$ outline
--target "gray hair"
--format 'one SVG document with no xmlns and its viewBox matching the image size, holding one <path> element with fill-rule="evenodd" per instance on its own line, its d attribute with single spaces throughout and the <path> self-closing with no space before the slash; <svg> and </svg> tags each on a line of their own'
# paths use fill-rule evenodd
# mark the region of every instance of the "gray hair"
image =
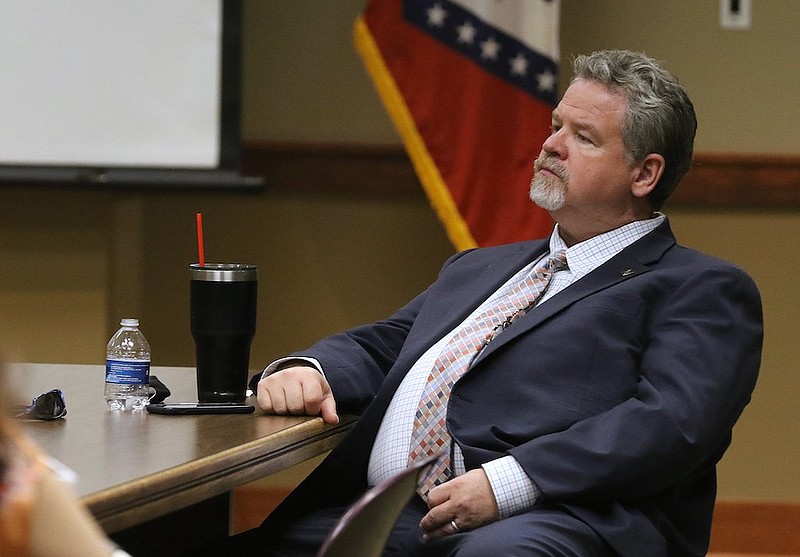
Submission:
<svg viewBox="0 0 800 557">
<path fill-rule="evenodd" d="M 627 99 L 627 107 L 622 127 L 622 141 L 630 162 L 638 162 L 651 153 L 661 154 L 666 161 L 663 175 L 648 197 L 653 210 L 659 210 L 691 166 L 694 140 L 697 124 L 693 106 L 683 86 L 657 61 L 643 54 L 620 50 L 607 50 L 579 56 L 573 61 L 574 81 L 580 79 L 596 81 L 610 90 L 624 95 Z"/>
</svg>

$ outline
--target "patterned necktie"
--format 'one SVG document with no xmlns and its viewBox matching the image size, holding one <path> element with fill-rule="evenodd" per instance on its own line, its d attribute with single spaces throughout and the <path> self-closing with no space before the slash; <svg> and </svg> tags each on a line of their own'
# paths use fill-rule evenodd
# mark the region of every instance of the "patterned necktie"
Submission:
<svg viewBox="0 0 800 557">
<path fill-rule="evenodd" d="M 453 385 L 469 368 L 473 360 L 492 339 L 536 303 L 546 289 L 554 272 L 563 269 L 567 266 L 565 250 L 561 250 L 552 255 L 544 266 L 528 275 L 509 292 L 495 301 L 472 321 L 468 323 L 452 337 L 434 363 L 417 409 L 412 434 L 409 456 L 409 464 L 438 454 L 439 456 L 427 473 L 422 477 L 417 491 L 425 500 L 429 490 L 450 478 L 452 474 L 450 447 L 451 439 L 446 427 L 446 408 Z"/>
</svg>

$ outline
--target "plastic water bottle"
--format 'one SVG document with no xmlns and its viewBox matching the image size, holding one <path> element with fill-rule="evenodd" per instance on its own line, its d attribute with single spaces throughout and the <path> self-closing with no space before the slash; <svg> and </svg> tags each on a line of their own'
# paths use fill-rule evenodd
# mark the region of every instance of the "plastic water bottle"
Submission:
<svg viewBox="0 0 800 557">
<path fill-rule="evenodd" d="M 149 391 L 148 387 L 151 357 L 151 349 L 144 335 L 139 329 L 139 320 L 127 318 L 120 321 L 121 326 L 108 342 L 106 354 L 106 364 L 105 397 L 110 410 L 138 410 L 146 407 L 149 397 Z"/>
</svg>

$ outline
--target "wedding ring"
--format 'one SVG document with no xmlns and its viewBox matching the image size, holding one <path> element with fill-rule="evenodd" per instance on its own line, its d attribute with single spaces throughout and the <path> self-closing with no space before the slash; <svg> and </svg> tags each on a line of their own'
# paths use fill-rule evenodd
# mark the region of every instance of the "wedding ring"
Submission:
<svg viewBox="0 0 800 557">
<path fill-rule="evenodd" d="M 450 521 L 450 524 L 454 531 L 454 533 L 459 533 L 462 531 L 461 530 L 455 521 L 455 519 L 454 519 Z"/>
</svg>

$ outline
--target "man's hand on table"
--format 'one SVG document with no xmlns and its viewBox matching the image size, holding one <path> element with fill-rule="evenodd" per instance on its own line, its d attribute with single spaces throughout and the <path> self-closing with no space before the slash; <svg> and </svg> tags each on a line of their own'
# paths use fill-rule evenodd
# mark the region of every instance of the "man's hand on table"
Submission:
<svg viewBox="0 0 800 557">
<path fill-rule="evenodd" d="M 313 367 L 300 365 L 285 368 L 275 372 L 261 379 L 257 386 L 257 399 L 259 407 L 267 414 L 284 415 L 320 415 L 326 423 L 337 424 L 339 419 L 336 409 L 336 404 L 329 385 L 324 376 Z"/>
</svg>

